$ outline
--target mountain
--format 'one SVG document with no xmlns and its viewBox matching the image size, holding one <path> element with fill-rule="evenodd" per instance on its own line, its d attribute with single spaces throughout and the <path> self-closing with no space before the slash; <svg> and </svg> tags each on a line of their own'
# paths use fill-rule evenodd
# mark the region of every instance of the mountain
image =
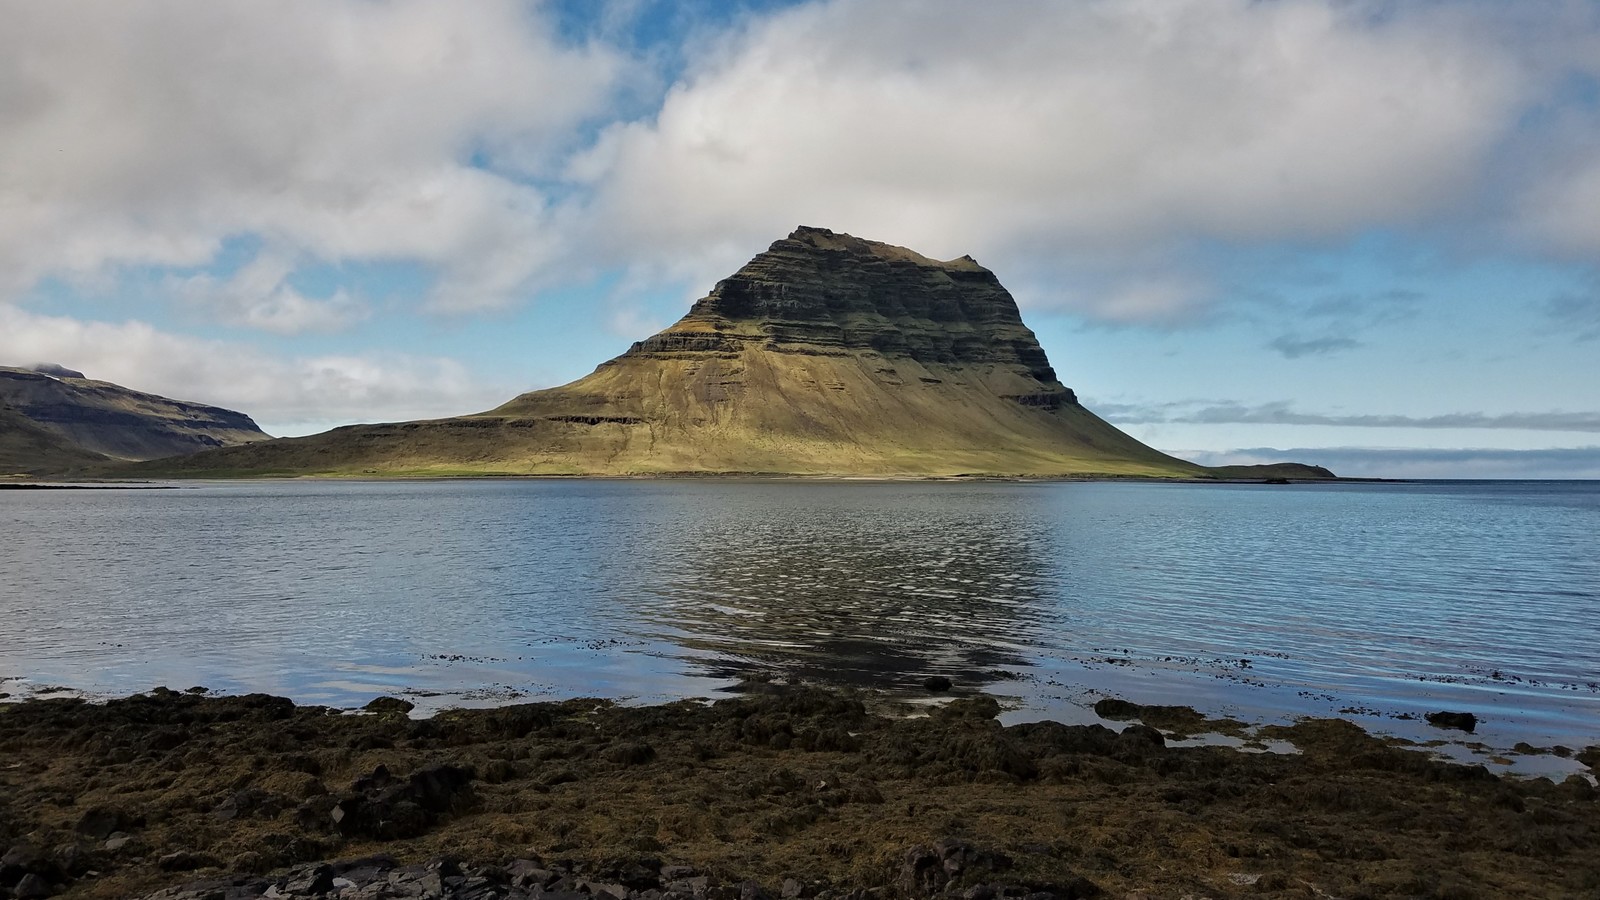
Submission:
<svg viewBox="0 0 1600 900">
<path fill-rule="evenodd" d="M 8 406 L 0 406 L 0 476 L 64 472 L 103 464 L 109 461 L 106 456 L 78 447 L 61 434 L 35 422 Z"/>
<path fill-rule="evenodd" d="M 340 428 L 323 434 L 209 452 L 147 468 L 181 474 L 589 474 L 754 473 L 853 476 L 950 476 L 961 475 L 1206 477 L 1205 468 L 1161 453 L 1126 435 L 1085 409 L 1060 381 L 1013 299 L 993 273 L 968 257 L 938 262 L 903 248 L 803 226 L 721 282 L 679 321 L 571 384 L 520 395 L 497 409 L 458 418 Z"/>
<path fill-rule="evenodd" d="M 184 455 L 207 449 L 271 439 L 247 415 L 229 410 L 166 398 L 83 377 L 81 373 L 55 366 L 40 366 L 32 369 L 0 367 L 0 403 L 10 410 L 0 421 L 0 440 L 9 452 L 0 470 L 57 471 L 93 461 L 142 460 Z"/>
</svg>

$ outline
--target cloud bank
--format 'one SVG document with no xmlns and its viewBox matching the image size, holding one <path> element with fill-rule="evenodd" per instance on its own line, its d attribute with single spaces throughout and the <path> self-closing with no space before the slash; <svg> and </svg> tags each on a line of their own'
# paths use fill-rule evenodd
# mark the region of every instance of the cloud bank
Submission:
<svg viewBox="0 0 1600 900">
<path fill-rule="evenodd" d="M 518 300 L 558 256 L 545 195 L 530 185 L 575 140 L 574 128 L 605 110 L 625 64 L 615 51 L 561 45 L 536 8 L 505 0 L 465 4 L 304 0 L 259 4 L 67 0 L 61 3 L 6 2 L 0 40 L 0 290 L 15 295 L 46 276 L 82 279 L 115 277 L 119 266 L 198 267 L 211 263 L 228 237 L 254 235 L 270 252 L 321 261 L 402 259 L 426 263 L 438 276 L 427 302 L 450 310 L 494 307 Z M 280 296 L 248 323 L 284 331 L 304 320 L 313 328 L 328 322 L 282 290 L 281 280 L 250 285 L 264 297 Z"/>
<path fill-rule="evenodd" d="M 1023 300 L 1109 321 L 1177 321 L 1219 297 L 1204 249 L 1261 242 L 1343 242 L 1371 229 L 1494 228 L 1489 216 L 1513 215 L 1519 235 L 1554 251 L 1600 256 L 1600 237 L 1569 196 L 1600 171 L 1600 151 L 1576 155 L 1543 180 L 1514 173 L 1507 157 L 1535 155 L 1551 133 L 1593 125 L 1528 125 L 1560 81 L 1597 67 L 1573 36 L 1596 34 L 1595 11 L 1575 4 L 1520 18 L 1487 5 L 1202 1 L 971 4 L 957 0 L 840 1 L 803 6 L 754 23 L 716 48 L 670 90 L 655 117 L 612 126 L 569 170 L 592 194 L 574 218 L 611 257 L 702 280 L 794 223 L 823 224 L 952 257 L 965 252 L 1017 274 Z"/>
<path fill-rule="evenodd" d="M 409 303 L 430 315 L 483 316 L 607 275 L 645 295 L 673 288 L 697 294 L 795 224 L 825 225 L 949 258 L 970 252 L 1003 275 L 1025 306 L 1065 310 L 1090 322 L 1185 327 L 1230 306 L 1271 305 L 1250 282 L 1280 254 L 1309 247 L 1338 248 L 1376 232 L 1447 246 L 1464 258 L 1516 252 L 1596 271 L 1600 256 L 1600 8 L 1590 3 L 1391 3 L 1386 0 L 1023 0 L 983 5 L 957 0 L 822 0 L 724 18 L 671 54 L 622 38 L 642 7 L 629 1 L 600 6 L 591 30 L 561 28 L 555 8 L 540 3 L 302 0 L 266 4 L 0 0 L 0 309 L 8 323 L 0 363 L 51 357 L 152 390 L 198 384 L 264 418 L 320 421 L 461 411 L 482 394 L 465 364 L 397 354 L 390 359 L 285 354 L 254 338 L 372 328 L 416 308 L 379 307 L 355 289 L 307 287 L 308 269 L 393 262 L 421 273 Z M 140 278 L 232 340 L 190 337 L 147 325 L 137 311 L 69 320 L 41 307 L 41 287 L 62 282 L 113 299 Z M 1264 349 L 1290 358 L 1351 351 L 1375 320 L 1371 299 L 1304 313 Z M 1579 339 L 1597 334 L 1592 296 L 1554 297 L 1544 310 Z M 590 310 L 596 328 L 642 321 L 623 297 Z M 166 343 L 179 364 L 134 366 L 135 350 Z M 224 264 L 227 246 L 251 245 L 253 257 Z"/>
<path fill-rule="evenodd" d="M 387 413 L 401 412 L 415 418 L 438 417 L 491 408 L 517 393 L 509 387 L 481 383 L 457 360 L 388 354 L 330 355 L 282 358 L 236 342 L 198 339 L 164 332 L 137 320 L 115 323 L 83 322 L 67 317 L 42 316 L 0 305 L 0 360 L 34 358 L 66 362 L 94 378 L 177 399 L 194 400 L 243 411 L 272 432 L 283 425 L 310 426 L 316 431 L 338 424 L 394 418 Z"/>
</svg>

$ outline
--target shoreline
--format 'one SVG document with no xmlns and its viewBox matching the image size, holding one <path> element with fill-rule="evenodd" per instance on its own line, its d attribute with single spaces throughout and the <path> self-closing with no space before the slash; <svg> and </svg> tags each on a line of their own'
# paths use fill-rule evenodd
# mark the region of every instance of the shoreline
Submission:
<svg viewBox="0 0 1600 900">
<path fill-rule="evenodd" d="M 1160 718 L 1141 720 L 1160 728 L 1176 746 L 1214 746 L 1261 750 L 1263 730 L 1289 726 L 1301 720 L 1341 720 L 1392 746 L 1412 749 L 1440 762 L 1485 767 L 1496 775 L 1514 779 L 1583 777 L 1600 786 L 1596 771 L 1574 758 L 1581 749 L 1600 743 L 1600 727 L 1556 731 L 1529 726 L 1522 717 L 1478 704 L 1454 704 L 1442 697 L 1431 703 L 1388 704 L 1372 699 L 1344 704 L 1328 694 L 1315 700 L 1284 694 L 1294 688 L 1280 686 L 1272 699 L 1213 692 L 1200 670 L 1182 670 L 1191 679 L 1164 684 L 1161 690 L 1090 677 L 1106 669 L 1080 659 L 1073 661 L 1081 668 L 1072 693 L 1017 696 L 983 683 L 952 682 L 950 689 L 930 689 L 920 677 L 900 683 L 851 683 L 803 678 L 777 670 L 752 670 L 730 680 L 709 678 L 689 689 L 650 693 L 520 690 L 504 684 L 498 690 L 440 687 L 433 689 L 374 683 L 354 692 L 300 694 L 269 688 L 297 705 L 355 712 L 373 696 L 392 696 L 412 706 L 407 715 L 414 720 L 528 704 L 592 700 L 635 709 L 733 698 L 781 684 L 803 684 L 820 690 L 850 693 L 865 698 L 870 712 L 890 718 L 925 717 L 945 703 L 962 698 L 991 698 L 1000 706 L 995 719 L 1006 726 L 1046 721 L 1072 726 L 1098 725 L 1121 729 L 1130 716 L 1102 714 L 1105 702 L 1151 711 Z M 149 691 L 78 686 L 16 675 L 0 675 L 0 707 L 43 700 L 72 700 L 100 706 Z M 234 683 L 222 688 L 190 688 L 185 692 L 215 699 L 263 692 L 250 684 Z M 1432 723 L 1430 713 L 1471 709 L 1472 729 Z M 1018 681 L 1040 677 L 1007 673 Z"/>
<path fill-rule="evenodd" d="M 294 866 L 387 853 L 394 871 L 449 855 L 467 866 L 457 878 L 498 878 L 518 861 L 551 874 L 599 900 L 619 867 L 634 871 L 639 897 L 687 878 L 705 878 L 702 900 L 741 897 L 738 885 L 752 880 L 772 897 L 794 884 L 804 898 L 875 889 L 878 897 L 951 895 L 988 883 L 1059 896 L 1304 895 L 1369 896 L 1580 896 L 1600 885 L 1600 793 L 1588 779 L 1498 778 L 1485 768 L 1438 761 L 1333 718 L 1257 728 L 1260 739 L 1292 743 L 1298 753 L 1253 753 L 1215 746 L 1169 746 L 1169 737 L 1216 725 L 1181 707 L 1107 708 L 1132 722 L 1120 733 L 1098 725 L 1000 724 L 992 698 L 960 697 L 920 718 L 885 716 L 882 697 L 832 689 L 749 685 L 749 694 L 721 700 L 630 707 L 592 698 L 447 712 L 412 720 L 407 702 L 381 697 L 361 715 L 262 695 L 220 697 L 160 690 L 97 704 L 75 699 L 35 699 L 0 706 L 0 848 L 33 855 L 40 879 L 75 897 L 137 897 L 179 884 L 222 878 L 285 892 Z M 971 850 L 953 874 L 918 881 L 918 855 L 958 845 Z M 19 883 L 16 864 L 0 871 L 0 897 Z M 1579 753 L 1590 767 L 1600 765 L 1600 747 Z"/>
</svg>

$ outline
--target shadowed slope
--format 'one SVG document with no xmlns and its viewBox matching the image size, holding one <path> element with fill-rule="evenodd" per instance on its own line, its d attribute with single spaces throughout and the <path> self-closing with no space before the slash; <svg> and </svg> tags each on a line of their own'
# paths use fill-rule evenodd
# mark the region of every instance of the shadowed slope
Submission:
<svg viewBox="0 0 1600 900">
<path fill-rule="evenodd" d="M 160 466 L 179 474 L 323 473 L 328 474 L 588 474 L 757 473 L 858 476 L 1027 475 L 1204 476 L 1207 470 L 1149 448 L 1091 414 L 1059 380 L 1034 335 L 1022 322 L 1015 302 L 992 273 L 967 257 L 942 263 L 900 248 L 813 228 L 800 228 L 720 283 L 678 322 L 569 385 L 525 394 L 483 414 L 432 421 L 344 427 L 324 434 L 208 453 Z"/>
<path fill-rule="evenodd" d="M 107 463 L 107 457 L 78 447 L 59 433 L 34 422 L 8 406 L 0 405 L 0 476 L 49 472 L 62 472 Z"/>
<path fill-rule="evenodd" d="M 102 456 L 127 460 L 144 460 L 189 454 L 206 449 L 270 439 L 247 415 L 229 410 L 142 393 L 108 382 L 93 380 L 56 366 L 53 375 L 21 368 L 0 367 L 0 401 L 23 417 L 63 438 L 66 444 L 86 450 L 91 457 Z"/>
</svg>

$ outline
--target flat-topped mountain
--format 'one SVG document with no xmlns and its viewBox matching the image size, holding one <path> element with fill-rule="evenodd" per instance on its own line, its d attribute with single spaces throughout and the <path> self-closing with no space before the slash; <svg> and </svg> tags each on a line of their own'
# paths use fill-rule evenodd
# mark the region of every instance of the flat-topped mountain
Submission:
<svg viewBox="0 0 1600 900">
<path fill-rule="evenodd" d="M 32 369 L 0 367 L 0 405 L 8 409 L 0 424 L 0 445 L 8 449 L 0 459 L 0 472 L 60 471 L 107 460 L 145 460 L 191 454 L 201 450 L 271 439 L 246 415 L 226 409 L 170 399 L 83 377 L 81 373 L 55 366 L 42 366 Z"/>
<path fill-rule="evenodd" d="M 481 474 L 600 474 L 753 473 L 858 476 L 1020 475 L 1025 476 L 1119 475 L 1204 477 L 1211 471 L 1156 451 L 1094 416 L 1059 379 L 1011 296 L 992 273 L 968 257 L 940 262 L 902 248 L 803 226 L 721 282 L 679 321 L 569 385 L 524 394 L 486 413 L 442 420 L 345 427 L 319 435 L 216 451 L 160 464 L 176 473 Z M 1310 468 L 1293 474 L 1318 478 Z"/>
</svg>

